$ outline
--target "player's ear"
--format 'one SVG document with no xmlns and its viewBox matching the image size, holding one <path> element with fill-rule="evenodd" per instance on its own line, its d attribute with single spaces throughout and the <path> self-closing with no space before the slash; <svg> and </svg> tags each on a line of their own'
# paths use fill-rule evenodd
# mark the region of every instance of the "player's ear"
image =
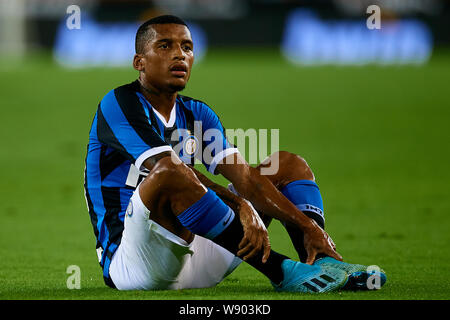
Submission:
<svg viewBox="0 0 450 320">
<path fill-rule="evenodd" d="M 133 68 L 138 71 L 144 71 L 144 59 L 143 55 L 139 54 L 135 54 L 133 60 Z"/>
</svg>

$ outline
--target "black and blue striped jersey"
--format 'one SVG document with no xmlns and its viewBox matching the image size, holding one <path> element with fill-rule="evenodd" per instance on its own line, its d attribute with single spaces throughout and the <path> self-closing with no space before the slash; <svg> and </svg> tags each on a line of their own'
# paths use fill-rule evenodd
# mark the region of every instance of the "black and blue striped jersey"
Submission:
<svg viewBox="0 0 450 320">
<path fill-rule="evenodd" d="M 211 173 L 215 173 L 216 164 L 229 154 L 239 151 L 227 141 L 224 129 L 218 117 L 210 107 L 201 101 L 178 95 L 170 118 L 168 122 L 158 113 L 140 91 L 140 86 L 138 80 L 110 91 L 100 102 L 89 133 L 89 142 L 87 150 L 84 187 L 90 218 L 97 241 L 96 246 L 106 282 L 109 278 L 109 265 L 113 255 L 120 243 L 124 226 L 124 217 L 130 198 L 140 181 L 149 173 L 142 165 L 146 159 L 161 152 L 174 151 L 182 161 L 188 164 L 194 164 L 195 159 L 200 160 Z"/>
</svg>

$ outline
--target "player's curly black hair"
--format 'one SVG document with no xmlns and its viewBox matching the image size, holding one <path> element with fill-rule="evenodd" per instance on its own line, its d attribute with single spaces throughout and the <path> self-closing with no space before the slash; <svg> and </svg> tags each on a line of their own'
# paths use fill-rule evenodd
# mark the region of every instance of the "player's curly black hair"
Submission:
<svg viewBox="0 0 450 320">
<path fill-rule="evenodd" d="M 153 34 L 152 30 L 148 27 L 155 24 L 179 24 L 188 27 L 186 23 L 180 18 L 176 16 L 170 15 L 161 15 L 148 20 L 141 25 L 138 29 L 136 34 L 135 43 L 135 49 L 136 53 L 140 54 L 144 52 L 145 43 L 148 42 Z"/>
</svg>

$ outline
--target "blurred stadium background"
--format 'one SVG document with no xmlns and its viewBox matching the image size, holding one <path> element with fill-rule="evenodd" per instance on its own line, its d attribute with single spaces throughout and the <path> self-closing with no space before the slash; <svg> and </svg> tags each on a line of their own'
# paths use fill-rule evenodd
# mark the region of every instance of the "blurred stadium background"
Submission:
<svg viewBox="0 0 450 320">
<path fill-rule="evenodd" d="M 450 285 L 447 275 L 450 271 L 449 233 L 450 193 L 449 183 L 450 99 L 448 95 L 450 79 L 450 0 L 255 0 L 0 0 L 0 111 L 2 144 L 0 162 L 0 299 L 9 299 L 393 299 L 450 299 Z M 111 89 L 134 80 L 137 74 L 131 67 L 135 32 L 139 24 L 149 18 L 166 13 L 178 15 L 189 22 L 195 43 L 196 64 L 186 94 L 203 100 L 214 108 L 227 128 L 280 129 L 280 148 L 304 155 L 315 173 L 324 197 L 328 231 L 338 245 L 338 250 L 348 261 L 382 266 L 388 273 L 388 284 L 379 292 L 333 294 L 317 297 L 273 293 L 267 281 L 244 264 L 216 288 L 205 290 L 185 290 L 181 292 L 119 293 L 105 287 L 96 261 L 95 242 L 84 201 L 82 185 L 85 153 L 89 128 L 99 100 Z M 273 249 L 292 256 L 296 255 L 280 224 L 274 223 L 269 229 Z M 82 290 L 67 290 L 68 265 L 80 265 Z M 381 7 L 381 29 L 369 30 L 366 23 L 370 15 L 366 11 L 369 4 Z M 76 23 L 72 4 L 80 9 L 80 28 L 72 28 Z M 214 178 L 224 185 L 224 179 Z"/>
</svg>

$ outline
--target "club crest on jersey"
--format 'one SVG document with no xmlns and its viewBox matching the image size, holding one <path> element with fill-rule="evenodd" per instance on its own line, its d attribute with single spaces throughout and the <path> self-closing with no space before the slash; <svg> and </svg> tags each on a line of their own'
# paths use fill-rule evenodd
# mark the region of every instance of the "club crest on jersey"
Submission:
<svg viewBox="0 0 450 320">
<path fill-rule="evenodd" d="M 195 136 L 191 135 L 185 141 L 183 145 L 184 154 L 191 156 L 195 155 L 198 149 L 199 144 L 197 139 Z"/>
<path fill-rule="evenodd" d="M 131 217 L 133 213 L 133 206 L 132 201 L 130 201 L 126 210 L 126 215 L 129 217 Z"/>
</svg>

